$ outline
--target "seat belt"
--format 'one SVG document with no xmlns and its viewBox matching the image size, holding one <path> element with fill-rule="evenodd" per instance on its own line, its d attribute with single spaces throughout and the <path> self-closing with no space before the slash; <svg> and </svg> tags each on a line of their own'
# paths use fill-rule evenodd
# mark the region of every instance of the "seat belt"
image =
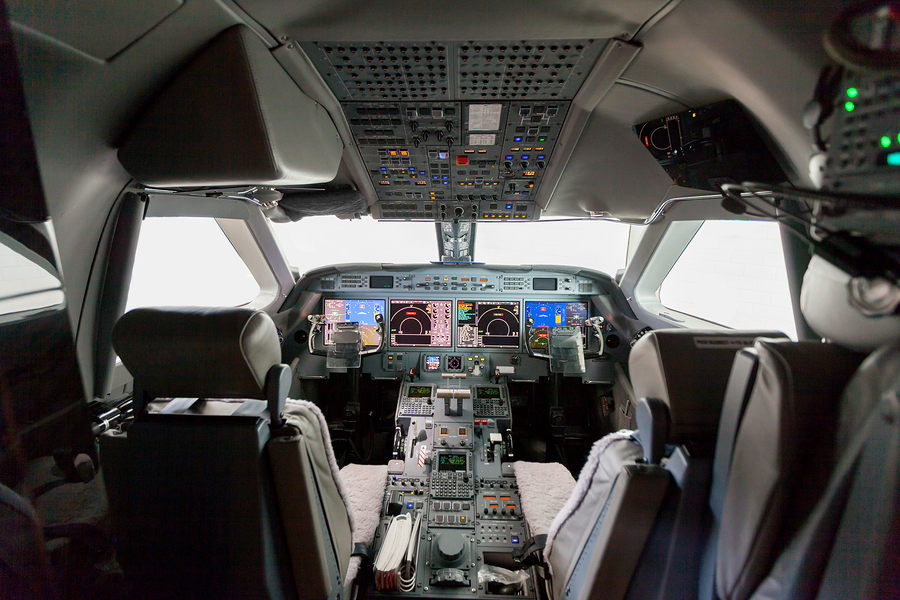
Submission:
<svg viewBox="0 0 900 600">
<path fill-rule="evenodd" d="M 744 348 L 736 354 L 727 385 L 718 431 L 709 501 L 709 505 L 713 516 L 707 546 L 701 563 L 699 600 L 713 600 L 715 596 L 715 571 L 717 556 L 719 530 L 726 492 L 728 478 L 738 431 L 753 389 L 759 365 L 758 355 L 753 348 Z"/>
<path fill-rule="evenodd" d="M 900 597 L 900 582 L 896 577 L 896 564 L 900 531 L 900 404 L 897 389 L 888 391 L 874 408 L 864 426 L 839 461 L 825 494 L 801 533 L 785 554 L 778 560 L 769 579 L 781 579 L 779 599 L 786 600 L 809 598 L 822 599 Z"/>
</svg>

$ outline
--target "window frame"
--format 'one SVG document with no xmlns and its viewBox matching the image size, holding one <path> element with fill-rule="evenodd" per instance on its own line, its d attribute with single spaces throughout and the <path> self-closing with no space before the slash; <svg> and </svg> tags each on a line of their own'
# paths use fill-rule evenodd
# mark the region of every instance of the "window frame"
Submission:
<svg viewBox="0 0 900 600">
<path fill-rule="evenodd" d="M 713 329 L 731 332 L 734 328 L 665 306 L 660 299 L 660 292 L 663 282 L 706 221 L 726 220 L 757 221 L 771 221 L 767 219 L 752 218 L 746 215 L 729 219 L 702 219 L 674 221 L 668 225 L 658 241 L 633 287 L 632 296 L 638 317 L 654 328 L 675 327 Z M 785 261 L 785 269 L 789 268 L 786 253 L 782 249 L 782 257 Z M 796 300 L 791 293 L 792 308 Z"/>
<path fill-rule="evenodd" d="M 268 311 L 277 311 L 296 282 L 268 221 L 259 208 L 244 201 L 224 198 L 186 197 L 175 195 L 150 194 L 148 207 L 143 217 L 195 217 L 215 219 L 225 235 L 260 287 L 258 296 L 243 306 Z"/>
</svg>

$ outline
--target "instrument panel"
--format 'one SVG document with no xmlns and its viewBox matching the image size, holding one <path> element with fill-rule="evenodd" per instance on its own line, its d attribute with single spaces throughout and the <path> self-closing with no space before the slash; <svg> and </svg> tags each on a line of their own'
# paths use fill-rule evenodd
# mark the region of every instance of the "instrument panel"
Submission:
<svg viewBox="0 0 900 600">
<path fill-rule="evenodd" d="M 376 379 L 402 379 L 414 372 L 416 377 L 444 373 L 493 378 L 500 371 L 514 381 L 535 381 L 548 373 L 549 362 L 529 353 L 546 354 L 551 327 L 581 326 L 585 353 L 598 353 L 601 344 L 586 321 L 593 316 L 603 316 L 604 355 L 587 360 L 584 383 L 609 383 L 614 379 L 613 364 L 627 358 L 628 346 L 613 324 L 618 306 L 625 304 L 624 296 L 617 302 L 613 294 L 621 294 L 613 280 L 603 273 L 569 267 L 496 267 L 488 265 L 355 265 L 351 268 L 340 266 L 326 268 L 299 281 L 285 304 L 303 306 L 305 314 L 325 314 L 325 332 L 314 344 L 320 351 L 330 341 L 329 328 L 340 322 L 358 322 L 366 346 L 371 347 L 381 342 L 374 325 L 376 313 L 384 315 L 385 351 L 362 359 L 361 370 Z M 312 356 L 306 348 L 310 325 L 304 317 L 286 337 L 284 349 L 285 360 L 300 357 L 298 375 L 302 378 L 330 378 L 330 373 L 320 356 Z M 533 320 L 530 336 L 526 323 Z"/>
</svg>

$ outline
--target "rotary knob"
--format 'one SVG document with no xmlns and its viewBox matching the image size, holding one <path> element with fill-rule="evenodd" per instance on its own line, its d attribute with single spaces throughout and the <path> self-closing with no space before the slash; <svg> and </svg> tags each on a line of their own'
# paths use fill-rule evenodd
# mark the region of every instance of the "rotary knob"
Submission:
<svg viewBox="0 0 900 600">
<path fill-rule="evenodd" d="M 462 556 L 465 548 L 464 539 L 458 532 L 450 532 L 440 535 L 437 545 L 437 549 L 438 557 L 447 563 L 453 563 L 459 560 Z"/>
</svg>

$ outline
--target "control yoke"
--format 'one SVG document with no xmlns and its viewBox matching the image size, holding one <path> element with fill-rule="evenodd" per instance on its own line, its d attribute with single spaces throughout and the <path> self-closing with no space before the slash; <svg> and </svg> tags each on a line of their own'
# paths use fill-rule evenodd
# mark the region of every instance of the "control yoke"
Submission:
<svg viewBox="0 0 900 600">
<path fill-rule="evenodd" d="M 320 349 L 316 347 L 316 340 L 326 323 L 326 315 L 309 315 L 308 319 L 312 325 L 308 341 L 308 350 L 310 354 L 329 357 L 332 352 L 326 349 Z M 378 346 L 368 350 L 359 350 L 358 356 L 362 357 L 383 352 L 385 348 L 387 339 L 385 334 L 384 317 L 379 313 L 375 314 L 376 327 L 375 332 L 381 336 Z M 359 323 L 338 323 L 342 330 L 334 332 L 337 338 L 338 334 L 343 334 L 343 340 L 335 339 L 335 342 L 348 346 L 352 345 L 355 333 L 355 339 L 359 339 Z"/>
<path fill-rule="evenodd" d="M 599 347 L 598 351 L 590 352 L 584 352 L 584 358 L 587 359 L 597 358 L 605 353 L 605 343 L 602 330 L 602 326 L 605 321 L 602 316 L 595 316 L 588 319 L 586 323 L 590 328 L 593 335 L 599 342 Z M 525 343 L 526 352 L 532 357 L 550 360 L 551 358 L 550 354 L 534 352 L 531 346 L 532 331 L 534 327 L 534 319 L 530 317 L 526 320 L 525 327 L 526 338 Z M 548 349 L 549 347 L 549 338 L 548 340 Z"/>
</svg>

